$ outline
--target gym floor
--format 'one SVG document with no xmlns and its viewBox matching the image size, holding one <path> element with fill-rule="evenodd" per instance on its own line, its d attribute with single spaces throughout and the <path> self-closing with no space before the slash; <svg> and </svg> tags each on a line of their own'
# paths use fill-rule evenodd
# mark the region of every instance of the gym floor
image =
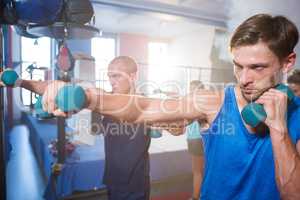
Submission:
<svg viewBox="0 0 300 200">
<path fill-rule="evenodd" d="M 10 158 L 6 168 L 7 178 L 7 200 L 43 200 L 43 192 L 46 186 L 38 164 L 29 141 L 29 131 L 25 125 L 18 125 L 13 128 L 10 133 L 10 142 L 12 146 L 12 150 L 10 153 Z M 152 183 L 151 190 L 151 200 L 184 200 L 190 197 L 192 185 L 192 176 L 186 176 L 184 177 L 179 177 L 162 182 Z M 100 193 L 89 194 L 87 193 L 82 193 L 67 199 L 101 200 L 105 200 L 106 196 Z"/>
</svg>

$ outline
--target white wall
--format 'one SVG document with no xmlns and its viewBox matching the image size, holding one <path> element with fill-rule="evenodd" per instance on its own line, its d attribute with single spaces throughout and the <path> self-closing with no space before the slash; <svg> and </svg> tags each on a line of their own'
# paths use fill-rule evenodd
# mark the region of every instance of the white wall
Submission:
<svg viewBox="0 0 300 200">
<path fill-rule="evenodd" d="M 211 49 L 213 43 L 215 28 L 208 26 L 204 26 L 201 30 L 195 31 L 189 33 L 175 38 L 171 40 L 169 47 L 170 56 L 172 63 L 170 64 L 175 65 L 196 66 L 201 67 L 211 67 L 210 57 Z"/>
<path fill-rule="evenodd" d="M 191 80 L 198 79 L 205 82 L 210 80 L 210 74 L 204 73 L 208 70 L 197 70 L 200 68 L 211 68 L 212 66 L 211 62 L 210 57 L 215 31 L 214 27 L 208 26 L 203 26 L 203 28 L 197 30 L 181 36 L 172 39 L 169 48 L 169 58 L 171 66 L 188 66 L 194 68 L 190 70 L 177 69 L 176 72 L 172 78 L 178 80 L 183 83 L 186 83 Z"/>
</svg>

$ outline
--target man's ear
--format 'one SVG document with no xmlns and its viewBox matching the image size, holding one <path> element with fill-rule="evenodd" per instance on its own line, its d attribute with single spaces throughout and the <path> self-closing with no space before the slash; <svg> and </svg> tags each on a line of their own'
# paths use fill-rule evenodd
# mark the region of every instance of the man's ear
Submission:
<svg viewBox="0 0 300 200">
<path fill-rule="evenodd" d="M 292 70 L 295 64 L 296 60 L 296 54 L 297 53 L 293 52 L 291 53 L 284 59 L 283 64 L 283 73 L 287 73 Z"/>
</svg>

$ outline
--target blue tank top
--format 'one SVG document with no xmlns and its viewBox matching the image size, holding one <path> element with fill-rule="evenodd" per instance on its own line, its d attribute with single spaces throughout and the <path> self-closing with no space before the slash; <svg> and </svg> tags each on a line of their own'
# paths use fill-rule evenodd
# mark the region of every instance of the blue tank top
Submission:
<svg viewBox="0 0 300 200">
<path fill-rule="evenodd" d="M 235 97 L 233 85 L 225 89 L 225 96 L 223 104 L 215 119 L 208 130 L 202 131 L 202 138 L 204 146 L 205 158 L 204 178 L 202 184 L 200 199 L 205 200 L 274 200 L 280 199 L 280 195 L 275 182 L 275 171 L 271 141 L 269 135 L 263 137 L 259 137 L 255 134 L 250 133 L 246 128 L 242 120 Z M 300 127 L 297 123 L 300 118 L 300 109 L 294 106 L 293 108 L 289 108 L 288 115 L 288 125 L 289 133 L 294 144 L 300 137 Z"/>
<path fill-rule="evenodd" d="M 294 101 L 297 106 L 300 106 L 300 97 L 296 96 L 295 97 Z"/>
</svg>

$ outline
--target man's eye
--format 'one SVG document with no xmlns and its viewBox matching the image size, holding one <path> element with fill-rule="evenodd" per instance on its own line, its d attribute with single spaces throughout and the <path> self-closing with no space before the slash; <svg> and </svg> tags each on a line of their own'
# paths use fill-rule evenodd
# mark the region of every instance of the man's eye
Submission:
<svg viewBox="0 0 300 200">
<path fill-rule="evenodd" d="M 114 78 L 114 79 L 119 77 L 121 75 L 113 74 L 115 75 L 110 75 L 109 78 Z"/>
<path fill-rule="evenodd" d="M 258 66 L 253 69 L 257 71 L 262 71 L 264 68 L 265 67 Z"/>
</svg>

